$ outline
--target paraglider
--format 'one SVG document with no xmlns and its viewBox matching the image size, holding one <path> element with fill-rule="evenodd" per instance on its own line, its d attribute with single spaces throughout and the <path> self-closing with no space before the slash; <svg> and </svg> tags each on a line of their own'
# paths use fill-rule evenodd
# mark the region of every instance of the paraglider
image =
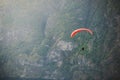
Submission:
<svg viewBox="0 0 120 80">
<path fill-rule="evenodd" d="M 79 32 L 85 31 L 90 33 L 92 36 L 93 34 L 92 30 L 91 30 L 87 28 L 81 28 L 74 30 L 71 34 L 71 38 L 72 38 Z"/>
</svg>

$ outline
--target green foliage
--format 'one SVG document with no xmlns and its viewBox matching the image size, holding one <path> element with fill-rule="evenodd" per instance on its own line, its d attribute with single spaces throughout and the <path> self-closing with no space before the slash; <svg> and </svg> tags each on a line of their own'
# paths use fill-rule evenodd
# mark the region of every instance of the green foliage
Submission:
<svg viewBox="0 0 120 80">
<path fill-rule="evenodd" d="M 21 75 L 24 66 L 21 66 L 15 63 L 15 60 L 19 60 L 17 58 L 24 60 L 27 60 L 32 63 L 37 63 L 37 61 L 39 65 L 39 60 L 43 59 L 44 65 L 45 66 L 39 68 L 42 69 L 43 73 L 41 73 L 40 72 L 40 77 L 46 73 L 44 73 L 47 70 L 51 72 L 51 76 L 54 70 L 58 70 L 58 71 L 61 75 L 65 77 L 66 80 L 78 80 L 76 79 L 96 80 L 94 76 L 98 74 L 99 80 L 101 80 L 102 79 L 103 73 L 106 68 L 104 68 L 104 66 L 106 67 L 105 62 L 103 62 L 110 58 L 111 55 L 118 56 L 119 50 L 118 46 L 118 43 L 116 47 L 116 41 L 119 37 L 119 32 L 115 31 L 118 29 L 117 25 L 113 24 L 115 21 L 112 17 L 119 13 L 120 9 L 119 7 L 119 3 L 116 2 L 118 1 L 110 0 L 111 1 L 105 0 L 96 0 L 98 1 L 92 0 L 66 0 L 66 1 L 62 7 L 62 9 L 57 10 L 53 11 L 54 13 L 47 16 L 43 14 L 41 14 L 43 17 L 34 21 L 34 18 L 30 21 L 32 26 L 31 32 L 27 35 L 25 35 L 25 38 L 20 41 L 13 42 L 6 45 L 0 44 L 0 64 L 6 67 L 0 67 L 2 69 L 7 69 L 6 73 L 11 74 L 10 72 L 14 71 L 13 74 Z M 60 67 L 57 66 L 57 62 L 55 62 L 51 60 L 51 62 L 47 60 L 47 54 L 54 50 L 59 53 L 62 57 L 61 56 L 62 63 Z M 73 49 L 69 51 L 63 51 L 59 49 L 58 50 L 57 43 L 61 40 L 68 42 L 72 42 Z M 70 38 L 70 35 L 72 31 L 76 29 L 83 27 L 90 28 L 93 32 L 95 34 L 91 35 L 86 32 L 78 33 L 74 38 Z M 12 26 L 11 28 L 6 25 L 10 25 L 11 22 L 12 24 L 12 17 L 8 16 L 7 15 L 3 21 L 3 23 L 8 29 L 12 29 Z M 115 69 L 120 67 L 116 64 L 119 62 L 119 57 L 115 57 L 116 65 Z M 34 14 L 36 19 L 40 15 L 35 13 Z M 19 20 L 15 22 L 19 24 Z M 17 66 L 16 70 L 13 68 Z M 40 20 L 41 22 L 42 23 L 38 24 Z M 78 62 L 82 62 L 79 65 Z M 84 48 L 84 50 L 81 49 Z M 6 22 L 4 21 L 7 20 Z M 20 57 L 21 54 L 21 58 Z"/>
</svg>

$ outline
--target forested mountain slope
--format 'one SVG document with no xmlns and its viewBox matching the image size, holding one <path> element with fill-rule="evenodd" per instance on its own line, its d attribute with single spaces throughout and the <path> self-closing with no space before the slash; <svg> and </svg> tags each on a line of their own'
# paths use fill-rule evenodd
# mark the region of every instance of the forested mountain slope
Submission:
<svg viewBox="0 0 120 80">
<path fill-rule="evenodd" d="M 65 80 L 118 80 L 120 72 L 119 68 L 120 66 L 120 60 L 119 56 L 120 50 L 120 0 L 1 0 L 0 3 L 0 75 L 1 79 L 8 78 L 8 80 L 15 78 L 16 80 L 20 79 L 39 80 L 37 79 Z M 73 30 L 83 27 L 88 28 L 93 31 L 93 35 L 88 34 L 90 33 L 84 32 L 78 33 L 75 37 L 71 38 L 70 35 Z"/>
</svg>

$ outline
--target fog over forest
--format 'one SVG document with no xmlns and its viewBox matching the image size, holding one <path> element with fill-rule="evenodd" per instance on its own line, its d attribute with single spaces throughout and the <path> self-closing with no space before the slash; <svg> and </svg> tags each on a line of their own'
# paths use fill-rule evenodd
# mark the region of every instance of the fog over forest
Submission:
<svg viewBox="0 0 120 80">
<path fill-rule="evenodd" d="M 120 14 L 120 0 L 0 0 L 0 80 L 58 80 L 116 80 L 120 79 L 120 62 L 119 64 L 120 58 L 119 59 L 120 53 Z M 72 38 L 70 36 L 72 32 L 76 29 L 85 27 L 93 31 L 93 35 L 91 35 L 87 32 L 81 32 L 76 35 Z"/>
</svg>

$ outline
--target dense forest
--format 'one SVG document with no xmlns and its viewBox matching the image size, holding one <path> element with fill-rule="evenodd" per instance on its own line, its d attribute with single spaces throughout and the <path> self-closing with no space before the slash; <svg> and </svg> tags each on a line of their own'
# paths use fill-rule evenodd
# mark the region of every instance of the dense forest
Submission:
<svg viewBox="0 0 120 80">
<path fill-rule="evenodd" d="M 120 0 L 0 0 L 0 80 L 116 80 L 120 79 L 120 62 L 119 64 L 120 58 L 120 18 Z M 78 33 L 75 37 L 71 38 L 70 35 L 73 30 L 83 27 L 88 28 L 93 31 L 93 35 L 88 34 L 90 33 L 84 32 Z"/>
</svg>

